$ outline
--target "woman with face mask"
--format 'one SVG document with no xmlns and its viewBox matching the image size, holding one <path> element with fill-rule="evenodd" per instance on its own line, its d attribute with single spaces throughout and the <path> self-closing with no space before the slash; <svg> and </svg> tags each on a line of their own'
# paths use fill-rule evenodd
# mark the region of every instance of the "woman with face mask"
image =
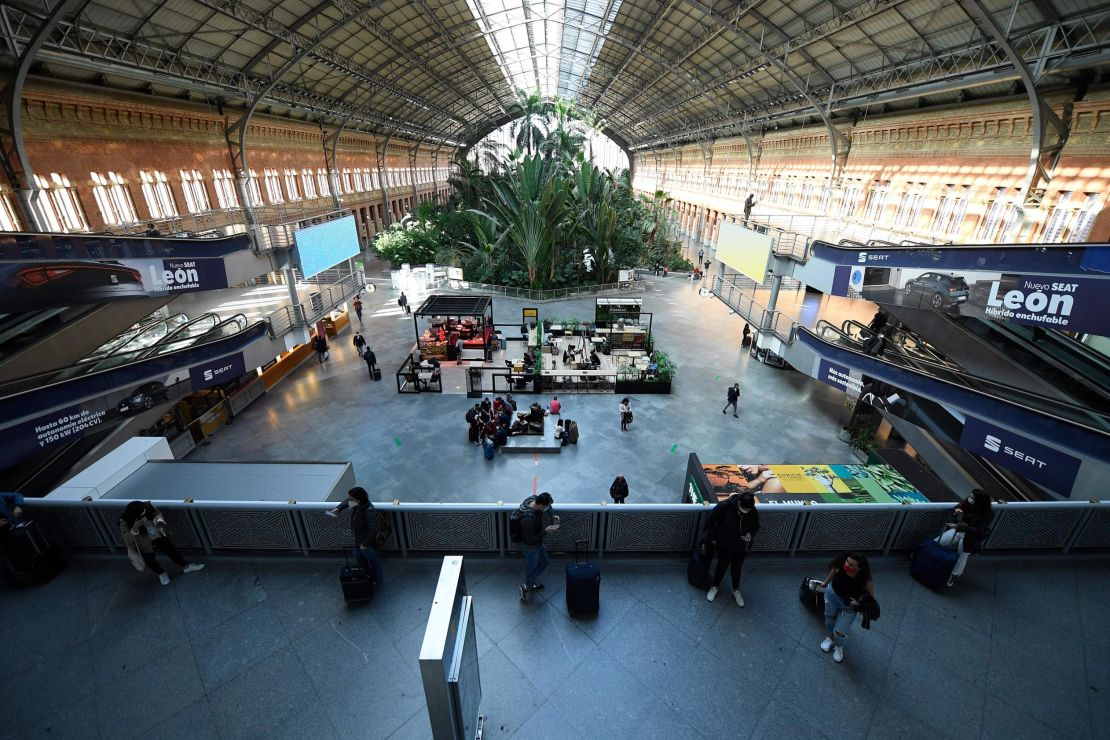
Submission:
<svg viewBox="0 0 1110 740">
<path fill-rule="evenodd" d="M 982 489 L 972 489 L 970 494 L 954 508 L 952 521 L 946 524 L 946 531 L 936 540 L 941 546 L 958 550 L 959 556 L 946 585 L 950 587 L 955 584 L 955 579 L 963 574 L 969 555 L 977 550 L 988 532 L 992 517 L 991 501 L 988 493 Z"/>
<path fill-rule="evenodd" d="M 839 663 L 843 660 L 844 646 L 849 629 L 854 621 L 862 598 L 874 597 L 870 566 L 865 556 L 854 552 L 839 555 L 830 562 L 828 575 L 820 585 L 824 590 L 826 636 L 820 646 L 823 652 L 832 652 L 834 661 Z"/>
<path fill-rule="evenodd" d="M 718 588 L 726 570 L 731 569 L 731 576 L 733 595 L 738 606 L 743 607 L 745 603 L 740 590 L 741 569 L 744 561 L 754 542 L 754 536 L 760 528 L 759 515 L 755 507 L 755 499 L 752 493 L 745 492 L 732 496 L 716 505 L 708 518 L 706 541 L 716 550 L 717 562 L 711 587 L 705 596 L 709 602 L 713 602 L 718 592 Z"/>
<path fill-rule="evenodd" d="M 361 567 L 368 573 L 375 584 L 380 580 L 382 573 L 382 563 L 377 550 L 378 528 L 378 513 L 369 500 L 368 494 L 363 487 L 355 487 L 349 490 L 347 499 L 328 513 L 334 516 L 351 507 L 351 528 L 355 543 L 352 553 Z"/>
</svg>

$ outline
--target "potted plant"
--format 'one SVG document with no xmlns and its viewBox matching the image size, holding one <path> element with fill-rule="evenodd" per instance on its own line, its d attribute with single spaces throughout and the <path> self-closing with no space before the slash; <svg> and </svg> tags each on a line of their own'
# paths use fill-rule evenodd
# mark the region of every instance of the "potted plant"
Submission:
<svg viewBox="0 0 1110 740">
<path fill-rule="evenodd" d="M 869 452 L 874 446 L 875 442 L 874 438 L 879 426 L 879 421 L 857 413 L 844 429 L 847 435 L 847 443 L 853 450 L 859 459 L 866 460 Z"/>
</svg>

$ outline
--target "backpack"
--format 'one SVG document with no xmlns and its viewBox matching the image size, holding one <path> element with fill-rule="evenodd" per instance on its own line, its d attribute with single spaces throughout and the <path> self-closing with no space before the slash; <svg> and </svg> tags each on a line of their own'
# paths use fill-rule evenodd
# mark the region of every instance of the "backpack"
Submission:
<svg viewBox="0 0 1110 740">
<path fill-rule="evenodd" d="M 385 513 L 375 508 L 371 502 L 370 509 L 375 516 L 376 526 L 375 548 L 379 549 L 385 545 L 391 537 L 393 532 L 391 518 Z"/>
<path fill-rule="evenodd" d="M 510 515 L 509 526 L 509 531 L 510 541 L 515 544 L 522 543 L 523 538 L 522 525 L 522 521 L 524 517 L 529 517 L 534 518 L 535 514 L 530 509 L 526 511 L 519 508 Z"/>
</svg>

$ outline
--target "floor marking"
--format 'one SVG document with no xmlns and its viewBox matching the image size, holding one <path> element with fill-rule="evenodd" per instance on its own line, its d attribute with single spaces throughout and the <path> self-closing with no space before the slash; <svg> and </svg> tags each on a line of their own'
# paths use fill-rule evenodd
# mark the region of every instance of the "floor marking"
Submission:
<svg viewBox="0 0 1110 740">
<path fill-rule="evenodd" d="M 539 461 L 539 457 L 538 452 L 534 452 L 534 466 L 538 466 Z"/>
<path fill-rule="evenodd" d="M 715 380 L 720 380 L 721 376 L 720 375 L 716 375 L 714 379 Z"/>
<path fill-rule="evenodd" d="M 671 454 L 673 454 L 676 452 L 678 445 L 676 442 L 675 444 L 673 444 L 670 450 Z"/>
<path fill-rule="evenodd" d="M 535 496 L 538 489 L 537 490 L 538 482 L 538 476 L 534 476 L 533 479 L 533 495 Z"/>
<path fill-rule="evenodd" d="M 401 447 L 401 442 L 400 438 L 396 437 L 395 436 L 394 441 L 394 442 L 397 447 Z"/>
</svg>

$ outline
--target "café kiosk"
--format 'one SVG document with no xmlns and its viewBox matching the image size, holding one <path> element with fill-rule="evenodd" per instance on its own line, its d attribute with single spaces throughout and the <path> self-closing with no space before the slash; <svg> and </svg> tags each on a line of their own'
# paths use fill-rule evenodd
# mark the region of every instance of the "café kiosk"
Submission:
<svg viewBox="0 0 1110 740">
<path fill-rule="evenodd" d="M 442 382 L 438 365 L 446 361 L 458 362 L 457 342 L 461 338 L 463 342 L 462 361 L 488 362 L 492 358 L 493 328 L 492 297 L 483 295 L 437 295 L 428 296 L 412 314 L 416 341 L 405 361 L 397 372 L 398 391 L 403 393 L 431 391 L 442 392 Z"/>
</svg>

